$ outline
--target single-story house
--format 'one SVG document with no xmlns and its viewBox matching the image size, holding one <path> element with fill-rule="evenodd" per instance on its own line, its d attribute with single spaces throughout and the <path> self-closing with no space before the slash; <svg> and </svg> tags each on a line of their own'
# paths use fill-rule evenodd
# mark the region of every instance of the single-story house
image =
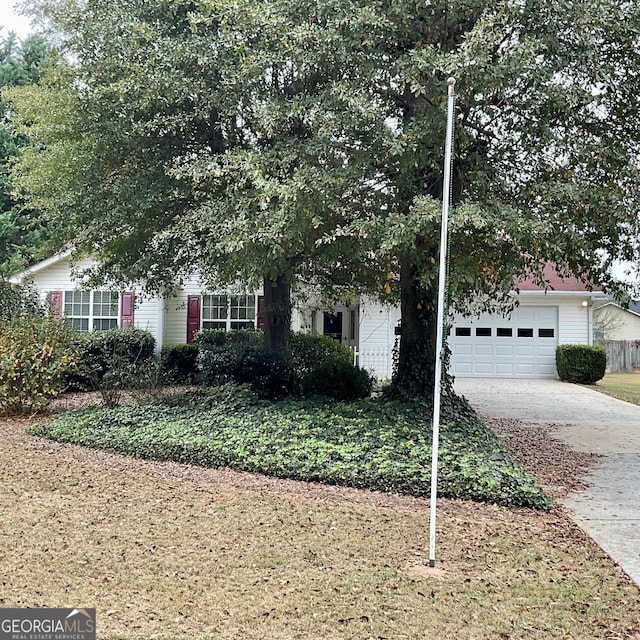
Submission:
<svg viewBox="0 0 640 640">
<path fill-rule="evenodd" d="M 82 290 L 74 275 L 93 264 L 89 258 L 71 264 L 71 251 L 66 251 L 41 262 L 11 278 L 12 283 L 30 281 L 77 329 L 84 331 L 134 326 L 150 331 L 156 339 L 158 349 L 167 344 L 191 342 L 196 331 L 202 328 L 233 329 L 260 328 L 261 290 L 247 292 L 242 290 L 206 291 L 194 276 L 169 297 L 148 297 L 133 291 Z M 561 343 L 591 343 L 593 318 L 592 303 L 599 292 L 591 292 L 575 278 L 561 279 L 551 268 L 546 276 L 548 291 L 528 280 L 519 283 L 518 305 L 509 316 L 483 314 L 472 318 L 455 315 L 448 341 L 452 352 L 451 371 L 457 377 L 555 377 L 555 347 Z M 360 364 L 381 379 L 390 379 L 392 371 L 392 352 L 400 319 L 400 310 L 365 297 L 336 304 L 329 308 L 311 298 L 293 311 L 292 329 L 330 336 L 353 348 Z"/>
<path fill-rule="evenodd" d="M 640 302 L 636 301 L 630 301 L 627 309 L 613 300 L 603 301 L 603 302 L 594 309 L 594 333 L 596 338 L 609 341 L 636 341 L 640 340 Z"/>
</svg>

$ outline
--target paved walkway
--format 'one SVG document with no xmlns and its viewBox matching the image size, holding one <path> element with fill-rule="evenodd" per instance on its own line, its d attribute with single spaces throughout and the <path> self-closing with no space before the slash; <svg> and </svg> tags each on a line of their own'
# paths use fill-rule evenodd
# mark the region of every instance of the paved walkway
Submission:
<svg viewBox="0 0 640 640">
<path fill-rule="evenodd" d="M 556 424 L 560 427 L 554 435 L 578 451 L 596 453 L 602 456 L 585 479 L 590 484 L 589 488 L 569 495 L 562 501 L 573 520 L 603 548 L 639 586 L 640 584 L 640 407 L 609 397 L 587 388 L 554 380 L 458 378 L 455 383 L 456 392 L 465 396 L 479 412 L 501 418 L 516 418 L 531 424 Z"/>
</svg>

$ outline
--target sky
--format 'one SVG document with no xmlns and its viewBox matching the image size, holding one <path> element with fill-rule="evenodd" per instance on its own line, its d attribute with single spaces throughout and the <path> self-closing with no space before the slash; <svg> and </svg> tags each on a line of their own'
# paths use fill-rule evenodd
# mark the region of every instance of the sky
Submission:
<svg viewBox="0 0 640 640">
<path fill-rule="evenodd" d="M 17 34 L 18 38 L 22 39 L 32 31 L 29 18 L 19 15 L 15 8 L 16 0 L 0 0 L 0 24 L 3 28 L 1 34 L 6 35 L 9 31 L 13 31 Z"/>
</svg>

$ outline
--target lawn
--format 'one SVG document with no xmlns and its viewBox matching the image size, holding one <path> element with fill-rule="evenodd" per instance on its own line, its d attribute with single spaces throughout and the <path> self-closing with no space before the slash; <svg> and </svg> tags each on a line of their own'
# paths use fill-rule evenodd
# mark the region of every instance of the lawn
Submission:
<svg viewBox="0 0 640 640">
<path fill-rule="evenodd" d="M 138 459 L 30 437 L 19 422 L 0 422 L 0 553 L 1 607 L 96 606 L 99 636 L 102 640 L 183 639 L 311 640 L 380 638 L 422 640 L 600 638 L 637 640 L 640 636 L 640 594 L 596 545 L 567 521 L 560 511 L 544 512 L 455 500 L 439 501 L 436 574 L 423 571 L 428 542 L 428 500 L 267 478 L 263 476 Z"/>
<path fill-rule="evenodd" d="M 631 403 L 640 405 L 640 373 L 611 373 L 605 375 L 605 377 L 594 385 L 595 389 L 613 397 L 621 399 Z"/>
</svg>

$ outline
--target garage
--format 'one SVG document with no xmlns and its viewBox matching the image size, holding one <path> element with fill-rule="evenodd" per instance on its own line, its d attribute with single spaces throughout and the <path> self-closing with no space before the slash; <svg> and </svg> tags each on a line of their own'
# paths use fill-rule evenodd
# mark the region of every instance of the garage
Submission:
<svg viewBox="0 0 640 640">
<path fill-rule="evenodd" d="M 521 306 L 515 309 L 510 316 L 484 314 L 476 318 L 466 318 L 462 316 L 456 316 L 449 336 L 449 345 L 452 351 L 451 368 L 453 375 L 460 377 L 550 378 L 556 377 L 555 354 L 559 334 L 558 319 L 558 306 Z"/>
</svg>

